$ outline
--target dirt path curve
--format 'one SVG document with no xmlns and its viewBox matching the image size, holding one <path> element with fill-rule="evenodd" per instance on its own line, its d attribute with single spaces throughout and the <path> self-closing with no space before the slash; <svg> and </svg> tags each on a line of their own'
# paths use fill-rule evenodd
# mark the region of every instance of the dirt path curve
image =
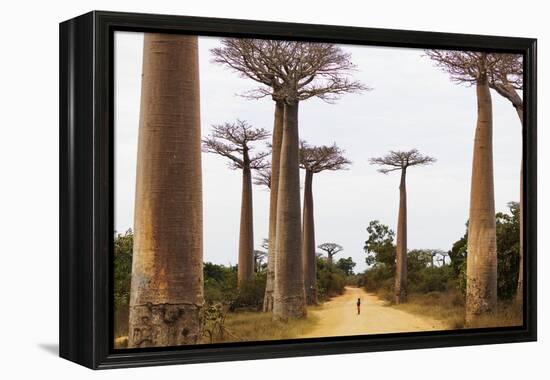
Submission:
<svg viewBox="0 0 550 380">
<path fill-rule="evenodd" d="M 388 306 L 384 306 L 385 302 L 378 299 L 375 295 L 365 292 L 362 288 L 346 287 L 344 294 L 334 298 L 319 308 L 309 311 L 320 319 L 314 330 L 300 337 L 304 338 L 330 336 L 357 335 L 383 333 L 440 330 L 447 328 L 444 323 L 436 320 L 411 314 Z M 357 298 L 361 298 L 361 314 L 357 316 L 357 310 L 356 306 Z"/>
</svg>

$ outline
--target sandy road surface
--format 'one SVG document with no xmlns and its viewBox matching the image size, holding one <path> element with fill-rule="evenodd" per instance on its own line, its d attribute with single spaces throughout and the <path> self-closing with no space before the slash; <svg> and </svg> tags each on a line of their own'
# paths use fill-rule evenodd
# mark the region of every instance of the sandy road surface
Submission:
<svg viewBox="0 0 550 380">
<path fill-rule="evenodd" d="M 428 318 L 411 314 L 388 306 L 384 306 L 384 302 L 372 294 L 366 293 L 362 288 L 346 287 L 345 293 L 327 302 L 320 308 L 309 311 L 319 318 L 319 322 L 312 331 L 300 337 L 306 338 L 317 337 L 352 335 L 403 332 L 441 330 L 448 328 L 442 322 Z M 356 299 L 361 297 L 361 314 L 357 315 Z"/>
</svg>

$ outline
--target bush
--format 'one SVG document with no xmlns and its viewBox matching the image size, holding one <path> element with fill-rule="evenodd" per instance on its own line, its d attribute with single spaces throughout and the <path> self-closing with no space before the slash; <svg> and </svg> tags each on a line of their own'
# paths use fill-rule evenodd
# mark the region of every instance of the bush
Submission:
<svg viewBox="0 0 550 380">
<path fill-rule="evenodd" d="M 389 290 L 393 289 L 393 284 L 394 272 L 393 268 L 390 268 L 383 264 L 377 264 L 365 272 L 359 284 L 364 287 L 367 291 L 372 292 L 377 292 L 382 289 Z"/>
<path fill-rule="evenodd" d="M 267 276 L 265 271 L 263 272 L 258 272 L 254 273 L 252 278 L 237 291 L 235 298 L 230 306 L 230 310 L 233 311 L 237 309 L 244 310 L 251 310 L 258 311 L 262 310 Z"/>
<path fill-rule="evenodd" d="M 334 265 L 329 265 L 324 258 L 317 258 L 317 289 L 319 301 L 323 301 L 331 297 L 342 294 L 346 285 L 346 273 Z"/>
<path fill-rule="evenodd" d="M 204 290 L 205 300 L 208 305 L 219 303 L 226 305 L 230 311 L 241 310 L 261 310 L 265 291 L 266 277 L 266 272 L 256 272 L 248 283 L 244 284 L 239 290 L 237 286 L 237 266 L 228 267 L 208 262 L 204 264 Z"/>
<path fill-rule="evenodd" d="M 206 303 L 210 305 L 215 303 L 230 304 L 237 296 L 237 268 L 233 266 L 226 267 L 226 266 L 206 262 L 203 267 L 204 279 L 204 295 Z"/>
<path fill-rule="evenodd" d="M 456 288 L 456 284 L 457 284 L 453 269 L 449 266 L 441 266 L 439 267 L 428 267 L 409 273 L 408 279 L 409 289 L 408 289 L 410 293 L 418 292 L 420 293 L 439 292 L 444 292 L 448 290 Z"/>
<path fill-rule="evenodd" d="M 427 267 L 423 267 L 411 265 L 407 274 L 408 294 L 421 293 L 444 292 L 458 288 L 458 281 L 451 266 Z M 382 298 L 388 300 L 392 300 L 394 285 L 394 270 L 382 264 L 378 264 L 367 270 L 366 270 L 358 282 L 358 285 L 364 287 L 366 291 L 376 293 Z"/>
</svg>

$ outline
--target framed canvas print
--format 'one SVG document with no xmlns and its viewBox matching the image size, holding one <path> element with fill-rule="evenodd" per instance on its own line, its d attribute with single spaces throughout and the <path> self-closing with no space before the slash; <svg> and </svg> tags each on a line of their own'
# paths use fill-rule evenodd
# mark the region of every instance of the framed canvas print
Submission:
<svg viewBox="0 0 550 380">
<path fill-rule="evenodd" d="M 529 341 L 536 340 L 536 39 L 502 37 L 95 11 L 60 23 L 60 356 L 91 368 L 106 368 Z"/>
</svg>

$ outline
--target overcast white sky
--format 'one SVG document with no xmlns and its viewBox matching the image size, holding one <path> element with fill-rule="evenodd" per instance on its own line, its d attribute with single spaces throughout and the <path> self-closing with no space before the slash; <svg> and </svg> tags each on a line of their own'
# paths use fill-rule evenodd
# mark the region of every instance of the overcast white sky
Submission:
<svg viewBox="0 0 550 380">
<path fill-rule="evenodd" d="M 344 45 L 343 49 L 351 53 L 358 70 L 353 77 L 373 88 L 369 93 L 344 95 L 334 106 L 313 98 L 300 104 L 300 137 L 315 145 L 338 144 L 353 163 L 350 170 L 316 174 L 313 185 L 315 209 L 316 243 L 337 242 L 345 248 L 338 258 L 351 256 L 357 264 L 356 272 L 366 269 L 363 249 L 369 221 L 376 219 L 396 230 L 399 176 L 396 172 L 385 176 L 367 163 L 369 158 L 386 154 L 390 150 L 408 150 L 414 148 L 438 160 L 433 166 L 411 168 L 407 174 L 408 206 L 408 248 L 435 248 L 449 250 L 453 242 L 463 235 L 468 214 L 471 162 L 476 115 L 475 88 L 456 85 L 424 55 L 422 50 Z M 120 232 L 133 228 L 134 200 L 143 34 L 132 32 L 116 32 L 115 37 L 115 81 L 116 85 L 115 126 L 115 229 Z M 224 264 L 235 264 L 237 259 L 240 206 L 241 172 L 228 169 L 225 158 L 211 154 L 203 154 L 204 232 L 204 260 Z M 254 87 L 255 83 L 211 62 L 210 49 L 219 45 L 219 38 L 201 37 L 199 43 L 202 136 L 209 134 L 211 125 L 242 118 L 255 126 L 272 130 L 274 104 L 270 99 L 248 100 L 236 95 Z M 507 211 L 506 202 L 519 200 L 519 177 L 521 153 L 521 131 L 517 114 L 507 101 L 493 91 L 495 189 L 496 211 Z M 268 216 L 269 194 L 264 187 L 254 186 L 254 237 L 256 249 L 268 235 Z"/>
</svg>

